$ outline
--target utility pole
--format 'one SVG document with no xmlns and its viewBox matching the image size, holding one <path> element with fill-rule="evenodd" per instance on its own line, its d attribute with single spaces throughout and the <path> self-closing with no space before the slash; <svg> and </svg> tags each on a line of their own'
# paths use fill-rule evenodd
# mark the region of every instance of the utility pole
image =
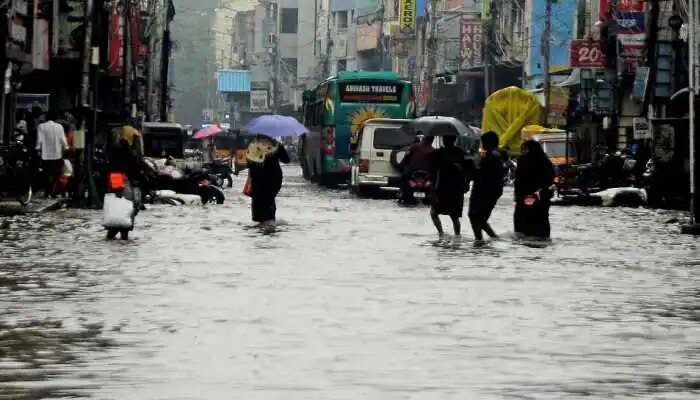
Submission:
<svg viewBox="0 0 700 400">
<path fill-rule="evenodd" d="M 690 190 L 690 225 L 695 224 L 696 218 L 696 200 L 695 196 L 696 186 L 696 152 L 698 147 L 696 143 L 695 108 L 695 98 L 698 84 L 697 80 L 697 56 L 698 48 L 697 25 L 700 21 L 698 14 L 698 8 L 697 0 L 688 0 L 688 7 L 689 21 L 688 26 L 689 30 L 688 34 L 689 54 L 689 147 Z"/>
<path fill-rule="evenodd" d="M 277 0 L 274 4 L 275 14 L 275 35 L 272 52 L 273 84 L 273 114 L 278 114 L 281 101 L 280 78 L 280 54 L 281 48 L 280 44 L 281 40 L 281 0 Z"/>
<path fill-rule="evenodd" d="M 332 58 L 332 30 L 334 25 L 332 18 L 332 14 L 329 9 L 326 12 L 326 18 L 327 22 L 326 27 L 326 57 L 324 71 L 324 75 L 321 80 L 324 80 L 330 76 L 332 70 L 331 66 Z"/>
<path fill-rule="evenodd" d="M 491 83 L 492 55 L 491 53 L 495 30 L 494 25 L 494 13 L 496 9 L 493 5 L 492 1 L 488 0 L 489 2 L 487 6 L 489 10 L 489 17 L 487 21 L 486 34 L 484 42 L 483 41 L 484 57 L 484 98 L 487 100 L 492 90 Z"/>
<path fill-rule="evenodd" d="M 543 70 L 544 78 L 543 86 L 545 103 L 545 109 L 543 121 L 545 128 L 548 124 L 548 120 L 550 109 L 550 77 L 549 73 L 550 65 L 550 53 L 551 31 L 552 5 L 552 0 L 546 0 L 544 28 L 542 44 L 543 48 L 542 49 L 544 64 Z"/>
<path fill-rule="evenodd" d="M 385 71 L 385 62 L 386 54 L 385 41 L 384 30 L 385 10 L 384 1 L 382 0 L 380 3 L 380 8 L 378 12 L 380 20 L 379 39 L 379 45 L 380 67 L 380 71 Z"/>
<path fill-rule="evenodd" d="M 434 88 L 434 78 L 436 66 L 437 53 L 430 54 L 431 49 L 434 53 L 437 48 L 437 24 L 438 20 L 437 15 L 438 0 L 430 0 L 430 9 L 429 20 L 431 25 L 430 28 L 430 35 L 428 39 L 428 43 L 424 57 L 427 57 L 427 75 L 428 83 L 427 88 L 428 96 L 427 108 L 430 112 L 434 112 L 435 97 Z"/>
<path fill-rule="evenodd" d="M 169 68 L 171 44 L 170 33 L 170 24 L 171 16 L 174 15 L 174 10 L 171 10 L 172 2 L 169 0 L 164 0 L 164 18 L 163 23 L 164 27 L 162 44 L 161 63 L 161 82 L 160 117 L 161 121 L 166 122 L 168 118 L 169 80 Z"/>
</svg>

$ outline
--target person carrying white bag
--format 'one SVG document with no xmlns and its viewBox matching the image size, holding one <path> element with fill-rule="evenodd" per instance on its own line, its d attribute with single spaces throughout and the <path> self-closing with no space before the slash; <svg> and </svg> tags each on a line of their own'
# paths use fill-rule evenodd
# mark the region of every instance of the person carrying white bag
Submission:
<svg viewBox="0 0 700 400">
<path fill-rule="evenodd" d="M 105 196 L 103 206 L 103 225 L 107 231 L 107 240 L 113 240 L 119 232 L 122 240 L 127 240 L 129 233 L 134 227 L 135 218 L 141 207 L 141 191 L 138 185 L 138 180 L 141 173 L 141 164 L 139 159 L 131 152 L 127 141 L 122 139 L 118 145 L 109 152 L 108 192 Z"/>
</svg>

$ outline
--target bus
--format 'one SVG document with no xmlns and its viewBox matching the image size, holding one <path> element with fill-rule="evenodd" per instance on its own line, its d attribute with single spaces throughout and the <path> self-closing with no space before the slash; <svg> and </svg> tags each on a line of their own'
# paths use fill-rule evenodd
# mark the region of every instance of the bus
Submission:
<svg viewBox="0 0 700 400">
<path fill-rule="evenodd" d="M 400 78 L 397 72 L 367 72 L 343 71 L 321 83 L 313 90 L 305 91 L 303 97 L 302 120 L 310 132 L 300 138 L 298 151 L 300 164 L 305 178 L 319 183 L 325 186 L 332 186 L 349 181 L 351 166 L 351 150 L 357 143 L 361 127 L 366 120 L 378 118 L 412 119 L 416 117 L 416 101 L 411 82 Z"/>
</svg>

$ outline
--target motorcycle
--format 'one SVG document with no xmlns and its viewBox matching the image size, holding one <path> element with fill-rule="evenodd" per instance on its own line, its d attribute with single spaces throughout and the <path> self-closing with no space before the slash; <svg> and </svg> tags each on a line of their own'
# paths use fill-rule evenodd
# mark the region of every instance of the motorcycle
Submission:
<svg viewBox="0 0 700 400">
<path fill-rule="evenodd" d="M 430 204 L 430 194 L 432 190 L 432 184 L 429 172 L 425 170 L 416 170 L 411 172 L 401 193 L 401 202 L 408 204 L 416 204 L 415 192 L 422 193 L 424 196 L 422 200 L 424 204 Z"/>
<path fill-rule="evenodd" d="M 30 167 L 30 156 L 28 151 L 21 139 L 22 135 L 15 134 L 12 138 L 12 143 L 8 146 L 0 147 L 0 196 L 5 197 L 13 197 L 23 206 L 28 205 L 32 198 L 32 191 Z"/>
<path fill-rule="evenodd" d="M 232 176 L 234 173 L 232 166 L 232 162 L 229 158 L 225 160 L 215 160 L 209 163 L 204 164 L 203 167 L 207 170 L 214 180 L 213 182 L 216 186 L 221 187 L 225 185 L 230 189 L 233 185 L 233 181 Z"/>
<path fill-rule="evenodd" d="M 214 202 L 218 204 L 223 204 L 225 199 L 224 191 L 214 184 L 217 177 L 205 171 L 182 171 L 172 165 L 167 165 L 163 170 L 158 170 L 152 160 L 145 161 L 152 166 L 151 169 L 155 171 L 149 179 L 149 190 L 170 190 L 182 194 L 188 194 L 199 195 L 203 204 Z"/>
</svg>

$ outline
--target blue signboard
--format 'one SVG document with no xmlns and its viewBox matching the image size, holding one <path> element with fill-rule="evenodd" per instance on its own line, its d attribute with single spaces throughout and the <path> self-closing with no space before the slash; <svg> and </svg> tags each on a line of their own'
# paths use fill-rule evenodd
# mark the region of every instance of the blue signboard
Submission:
<svg viewBox="0 0 700 400">
<path fill-rule="evenodd" d="M 416 15 L 418 18 L 425 17 L 426 13 L 426 0 L 416 0 Z"/>
<path fill-rule="evenodd" d="M 570 41 L 575 38 L 575 33 L 576 19 L 578 4 L 578 0 L 561 0 L 552 4 L 552 19 L 550 47 L 550 70 L 560 69 L 569 67 L 569 51 Z M 545 24 L 544 19 L 546 0 L 533 0 L 532 13 L 530 61 L 528 75 L 534 76 L 543 74 L 544 61 L 542 55 L 542 37 Z"/>
<path fill-rule="evenodd" d="M 618 25 L 617 32 L 619 34 L 640 34 L 645 33 L 645 12 L 619 12 L 616 17 L 617 25 Z"/>
</svg>

